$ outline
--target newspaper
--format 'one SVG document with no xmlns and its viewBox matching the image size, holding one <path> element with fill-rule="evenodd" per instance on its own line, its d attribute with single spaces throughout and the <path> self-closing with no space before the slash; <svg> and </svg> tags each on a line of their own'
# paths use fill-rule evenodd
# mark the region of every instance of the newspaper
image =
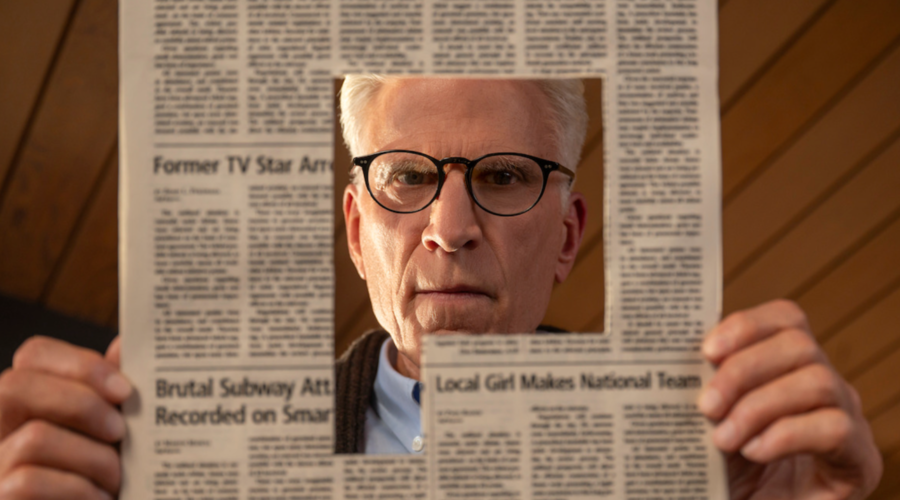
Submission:
<svg viewBox="0 0 900 500">
<path fill-rule="evenodd" d="M 424 375 L 426 387 L 423 428 L 429 443 L 430 499 L 471 497 L 538 498 L 728 498 L 723 468 L 708 433 L 708 423 L 693 402 L 709 374 L 702 361 L 679 356 L 625 357 L 610 336 L 568 334 L 564 335 L 426 337 Z"/>
<path fill-rule="evenodd" d="M 721 298 L 720 185 L 716 4 L 714 0 L 369 1 L 363 0 L 120 0 L 121 146 L 120 232 L 122 368 L 138 389 L 124 408 L 129 431 L 123 446 L 123 499 L 585 498 L 726 498 L 727 486 L 722 458 L 710 442 L 710 427 L 693 404 L 712 371 L 698 352 L 703 335 L 718 320 Z M 604 80 L 606 318 L 604 334 L 427 337 L 423 357 L 423 456 L 345 456 L 333 454 L 334 430 L 333 78 L 357 72 L 510 78 L 599 77 Z"/>
</svg>

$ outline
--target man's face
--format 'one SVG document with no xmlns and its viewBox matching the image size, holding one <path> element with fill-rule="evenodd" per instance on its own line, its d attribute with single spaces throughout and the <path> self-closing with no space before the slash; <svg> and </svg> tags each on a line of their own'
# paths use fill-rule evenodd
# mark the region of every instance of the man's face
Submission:
<svg viewBox="0 0 900 500">
<path fill-rule="evenodd" d="M 573 265 L 584 226 L 585 211 L 583 198 L 574 192 L 563 207 L 559 186 L 567 180 L 563 174 L 552 173 L 541 201 L 527 213 L 512 217 L 498 217 L 478 208 L 466 192 L 463 165 L 447 165 L 447 178 L 439 197 L 427 209 L 411 214 L 396 214 L 379 207 L 362 184 L 347 186 L 343 202 L 351 256 L 361 276 L 365 279 L 378 322 L 392 335 L 400 353 L 397 364 L 400 372 L 418 379 L 420 343 L 424 333 L 470 333 L 533 332 L 544 316 L 554 282 L 564 280 Z M 430 79 L 394 79 L 385 84 L 366 110 L 362 144 L 365 154 L 392 149 L 415 150 L 439 159 L 456 155 L 473 159 L 492 152 L 517 152 L 557 161 L 560 157 L 554 142 L 547 98 L 535 83 L 524 81 Z"/>
</svg>

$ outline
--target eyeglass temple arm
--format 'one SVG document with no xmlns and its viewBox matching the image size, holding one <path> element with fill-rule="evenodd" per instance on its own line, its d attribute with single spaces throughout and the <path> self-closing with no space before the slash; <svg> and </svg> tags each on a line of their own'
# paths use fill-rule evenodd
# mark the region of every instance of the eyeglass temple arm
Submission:
<svg viewBox="0 0 900 500">
<path fill-rule="evenodd" d="M 575 178 L 575 172 L 564 166 L 557 164 L 558 170 L 559 171 L 573 179 Z"/>
</svg>

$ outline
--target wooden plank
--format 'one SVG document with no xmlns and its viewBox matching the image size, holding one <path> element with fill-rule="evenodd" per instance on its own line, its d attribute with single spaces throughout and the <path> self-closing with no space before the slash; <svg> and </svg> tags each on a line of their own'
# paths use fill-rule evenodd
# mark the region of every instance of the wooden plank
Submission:
<svg viewBox="0 0 900 500">
<path fill-rule="evenodd" d="M 117 331 L 119 330 L 119 316 L 118 301 L 116 307 L 106 324 L 108 327 Z"/>
<path fill-rule="evenodd" d="M 871 425 L 876 444 L 880 450 L 887 450 L 900 449 L 900 402 L 871 419 L 870 423 Z"/>
<path fill-rule="evenodd" d="M 598 238 L 602 245 L 602 234 L 604 213 L 604 155 L 602 137 L 598 134 L 594 140 L 595 147 L 584 156 L 579 164 L 576 183 L 572 190 L 582 193 L 585 197 L 587 208 L 587 217 L 583 240 L 582 247 Z"/>
<path fill-rule="evenodd" d="M 900 218 L 898 218 L 846 261 L 823 278 L 814 286 L 795 299 L 806 312 L 819 339 L 829 338 L 836 328 L 872 300 L 875 295 L 887 288 L 893 288 L 900 279 L 900 268 L 897 264 L 897 257 L 900 253 Z"/>
<path fill-rule="evenodd" d="M 884 299 L 875 305 L 829 340 L 823 344 L 823 348 L 836 368 L 846 376 L 851 376 L 861 371 L 884 353 L 900 348 L 900 338 L 897 334 L 897 326 L 900 322 L 900 286 Z"/>
<path fill-rule="evenodd" d="M 74 0 L 0 1 L 0 97 L 0 118 L 0 173 L 0 186 L 6 177 L 7 172 L 34 106 L 66 25 Z"/>
<path fill-rule="evenodd" d="M 586 323 L 582 328 L 578 330 L 579 332 L 596 333 L 604 333 L 605 329 L 605 309 L 597 316 L 596 316 Z"/>
<path fill-rule="evenodd" d="M 357 311 L 361 304 L 370 302 L 365 281 L 360 278 L 355 267 L 349 257 L 349 250 L 347 246 L 346 233 L 335 234 L 335 275 L 336 279 L 335 322 L 335 332 L 342 332 L 355 321 L 353 314 Z"/>
<path fill-rule="evenodd" d="M 764 245 L 776 238 L 812 204 L 868 154 L 900 127 L 900 94 L 897 90 L 897 83 L 900 79 L 900 48 L 898 48 L 826 115 L 723 210 L 724 269 L 727 282 L 740 272 Z"/>
<path fill-rule="evenodd" d="M 900 450 L 890 450 L 884 457 L 884 470 L 881 481 L 877 488 L 868 498 L 868 500 L 900 500 Z"/>
<path fill-rule="evenodd" d="M 865 2 L 854 0 L 839 0 L 796 42 L 724 116 L 722 122 L 723 162 L 723 191 L 727 197 L 774 152 L 794 135 L 842 89 L 887 47 L 900 33 L 900 3 L 895 0 L 872 0 Z"/>
<path fill-rule="evenodd" d="M 340 100 L 338 94 L 343 83 L 343 78 L 336 78 L 333 85 L 333 108 L 334 112 L 333 121 L 333 133 L 334 155 L 333 173 L 335 228 L 335 235 L 344 231 L 344 222 L 342 208 L 342 201 L 344 189 L 349 181 L 349 171 L 352 161 L 350 153 L 344 144 L 340 122 Z"/>
<path fill-rule="evenodd" d="M 865 500 L 900 500 L 900 490 L 883 491 L 880 483 L 876 490 Z M 886 475 L 892 472 L 889 470 L 882 478 L 882 483 L 890 480 L 890 477 Z M 894 470 L 893 473 L 900 474 L 900 470 Z"/>
<path fill-rule="evenodd" d="M 774 297 L 788 296 L 825 266 L 839 258 L 900 207 L 900 197 L 895 196 L 900 189 L 900 140 L 895 140 L 893 144 L 850 180 L 764 254 L 748 269 L 725 287 L 725 309 L 729 311 L 750 306 Z"/>
<path fill-rule="evenodd" d="M 861 374 L 849 381 L 859 392 L 862 402 L 862 408 L 867 417 L 871 417 L 876 413 L 884 410 L 896 403 L 897 398 L 900 397 L 900 385 L 895 382 L 900 379 L 900 349 L 896 349 Z M 896 322 L 886 327 L 896 328 Z"/>
<path fill-rule="evenodd" d="M 116 138 L 117 114 L 117 5 L 115 0 L 83 0 L 80 4 L 28 136 L 11 180 L 0 213 L 0 291 L 27 300 L 37 299 L 67 240 L 84 202 Z"/>
<path fill-rule="evenodd" d="M 794 0 L 787 2 L 780 0 L 733 0 L 719 11 L 719 58 L 720 62 L 719 85 L 720 102 L 729 103 L 739 90 L 780 50 L 791 40 L 800 29 L 824 7 L 829 4 L 831 0 Z"/>
<path fill-rule="evenodd" d="M 598 313 L 602 313 L 604 309 L 604 278 L 603 245 L 597 245 L 589 254 L 584 256 L 565 282 L 556 287 L 551 296 L 551 301 L 542 323 L 571 331 L 579 331 L 593 319 Z"/>
<path fill-rule="evenodd" d="M 63 258 L 57 278 L 52 282 L 47 294 L 46 306 L 68 315 L 104 325 L 116 308 L 118 297 L 118 221 L 117 217 L 118 163 L 117 155 L 113 154 L 104 170 L 98 193 L 87 209 L 81 230 L 75 235 L 71 249 Z"/>
<path fill-rule="evenodd" d="M 589 121 L 581 156 L 582 161 L 579 164 L 579 169 L 583 164 L 585 159 L 597 146 L 598 141 L 602 143 L 603 122 L 603 115 L 602 104 L 603 80 L 600 78 L 583 79 L 584 89 L 584 95 L 589 117 Z"/>
</svg>

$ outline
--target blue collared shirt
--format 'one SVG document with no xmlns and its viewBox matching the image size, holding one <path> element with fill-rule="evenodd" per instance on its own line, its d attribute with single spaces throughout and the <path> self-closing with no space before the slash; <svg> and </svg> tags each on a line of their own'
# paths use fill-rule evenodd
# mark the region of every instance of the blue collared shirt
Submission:
<svg viewBox="0 0 900 500">
<path fill-rule="evenodd" d="M 388 338 L 382 345 L 379 357 L 379 363 L 374 386 L 374 402 L 366 412 L 365 454 L 421 454 L 423 449 L 421 426 L 420 406 L 414 395 L 417 391 L 418 382 L 402 375 L 391 364 L 388 349 L 396 351 L 392 339 Z"/>
</svg>

